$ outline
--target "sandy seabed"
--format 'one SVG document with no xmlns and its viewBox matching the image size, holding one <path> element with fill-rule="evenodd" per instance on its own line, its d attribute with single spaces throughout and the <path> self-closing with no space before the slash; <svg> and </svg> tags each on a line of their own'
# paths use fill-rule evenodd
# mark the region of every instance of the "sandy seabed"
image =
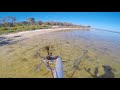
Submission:
<svg viewBox="0 0 120 90">
<path fill-rule="evenodd" d="M 64 63 L 65 78 L 70 78 L 74 70 L 73 68 L 74 60 L 81 55 L 82 55 L 84 46 L 84 44 L 82 45 L 79 43 L 83 43 L 82 39 L 80 40 L 67 40 L 71 37 L 64 36 L 66 37 L 58 36 L 55 32 L 63 30 L 63 31 L 74 30 L 80 30 L 80 28 L 58 28 L 54 29 L 45 29 L 29 31 L 24 31 L 22 32 L 5 35 L 1 35 L 0 38 L 0 77 L 11 78 L 51 78 L 52 76 L 50 71 L 49 73 L 46 69 L 44 63 L 41 67 L 36 73 L 35 70 L 36 67 L 40 62 L 39 58 L 35 57 L 34 57 L 37 50 L 41 49 L 40 48 L 44 48 L 45 46 L 49 46 L 49 45 L 53 46 L 53 55 L 59 55 L 61 51 L 62 52 L 61 55 L 63 60 L 68 62 L 64 62 L 63 65 Z M 102 66 L 107 63 L 109 63 L 98 59 L 96 56 L 97 53 L 93 53 L 92 51 L 92 49 L 88 54 L 84 59 L 84 60 L 81 64 L 73 77 L 82 78 L 104 77 L 115 77 L 113 73 L 114 72 L 110 72 L 106 71 L 108 73 L 105 73 L 105 67 Z M 44 51 L 41 50 L 41 54 L 42 56 L 46 56 L 48 54 L 43 50 Z M 118 70 L 120 67 L 117 67 L 120 64 L 113 62 L 114 68 L 116 66 Z M 95 70 L 97 73 L 98 69 L 99 67 L 99 71 L 96 76 L 95 74 Z M 119 73 L 118 72 L 116 77 L 119 77 Z M 110 68 L 109 66 L 108 69 Z"/>
</svg>

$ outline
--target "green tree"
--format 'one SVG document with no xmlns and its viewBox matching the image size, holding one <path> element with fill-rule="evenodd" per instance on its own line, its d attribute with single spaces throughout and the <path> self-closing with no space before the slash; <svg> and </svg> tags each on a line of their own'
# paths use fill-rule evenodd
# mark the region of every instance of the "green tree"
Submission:
<svg viewBox="0 0 120 90">
<path fill-rule="evenodd" d="M 35 23 L 35 19 L 33 18 L 28 18 L 27 20 L 31 26 L 32 25 Z"/>
<path fill-rule="evenodd" d="M 8 16 L 1 18 L 0 21 L 4 26 L 5 27 L 13 26 L 13 25 L 16 20 L 16 18 L 11 16 Z"/>
<path fill-rule="evenodd" d="M 7 21 L 8 21 L 7 17 L 2 17 L 0 20 L 0 21 L 3 25 L 5 28 L 7 25 Z"/>
<path fill-rule="evenodd" d="M 10 17 L 12 21 L 12 25 L 13 27 L 16 20 L 16 17 Z"/>
<path fill-rule="evenodd" d="M 41 21 L 36 22 L 39 24 L 37 25 L 42 25 L 44 23 Z"/>
</svg>

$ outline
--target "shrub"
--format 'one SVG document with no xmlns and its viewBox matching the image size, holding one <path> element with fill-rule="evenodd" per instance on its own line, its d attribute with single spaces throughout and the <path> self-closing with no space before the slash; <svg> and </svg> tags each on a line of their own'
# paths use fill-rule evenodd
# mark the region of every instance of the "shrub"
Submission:
<svg viewBox="0 0 120 90">
<path fill-rule="evenodd" d="M 16 27 L 14 27 L 10 29 L 14 30 L 18 30 L 17 29 Z"/>
<path fill-rule="evenodd" d="M 25 28 L 23 25 L 22 28 Z"/>
<path fill-rule="evenodd" d="M 31 28 L 27 27 L 22 30 L 31 30 L 29 29 Z"/>
<path fill-rule="evenodd" d="M 8 30 L 8 32 L 6 33 L 16 32 L 13 30 Z"/>
<path fill-rule="evenodd" d="M 32 27 L 31 30 L 36 30 L 36 28 L 34 27 Z"/>
<path fill-rule="evenodd" d="M 7 30 L 9 29 L 5 27 L 3 28 L 1 29 L 3 30 Z"/>
</svg>

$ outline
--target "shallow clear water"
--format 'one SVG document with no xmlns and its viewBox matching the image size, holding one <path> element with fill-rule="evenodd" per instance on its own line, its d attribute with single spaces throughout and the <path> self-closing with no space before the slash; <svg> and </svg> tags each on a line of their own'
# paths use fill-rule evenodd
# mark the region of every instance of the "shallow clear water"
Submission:
<svg viewBox="0 0 120 90">
<path fill-rule="evenodd" d="M 90 57 L 91 57 L 91 56 L 95 58 L 95 62 L 98 62 L 102 64 L 100 65 L 106 65 L 111 67 L 112 68 L 115 75 L 115 77 L 120 77 L 120 70 L 119 72 L 120 68 L 120 35 L 119 33 L 115 33 L 102 31 L 93 30 L 87 31 L 76 30 L 73 30 L 69 31 L 63 31 L 59 33 L 56 33 L 56 35 L 60 36 L 66 40 L 66 41 L 70 41 L 72 42 L 71 45 L 77 45 L 73 47 L 76 48 L 76 46 L 78 46 L 89 51 L 89 53 L 88 53 Z"/>
<path fill-rule="evenodd" d="M 106 50 L 106 54 L 109 53 L 111 53 L 113 57 L 117 57 L 119 62 L 120 58 L 119 60 L 120 56 L 120 35 L 119 33 L 115 33 L 102 31 L 93 30 L 87 31 L 76 30 L 72 30 L 67 32 L 63 32 L 65 31 L 58 33 L 60 35 L 57 35 L 65 38 L 65 39 L 69 41 L 69 40 L 73 40 L 73 43 L 77 42 L 78 43 L 84 42 L 82 43 L 87 47 L 85 48 L 90 47 L 92 47 L 90 48 L 94 47 L 94 49 L 99 50 L 99 49 L 101 50 L 101 54 L 102 54 L 102 50 Z"/>
<path fill-rule="evenodd" d="M 88 78 L 95 77 L 95 70 L 99 69 L 98 70 L 98 73 L 96 77 L 120 77 L 120 34 L 116 33 L 102 31 L 92 30 L 64 30 L 62 31 L 58 31 L 45 34 L 40 34 L 40 35 L 29 38 L 27 38 L 18 42 L 14 43 L 10 45 L 4 45 L 0 46 L 0 52 L 0 77 L 35 77 L 33 78 L 40 77 L 51 77 L 51 73 L 46 74 L 48 73 L 47 72 L 44 66 L 42 66 L 42 69 L 36 73 L 34 70 L 35 68 L 39 63 L 38 59 L 33 57 L 35 53 L 38 49 L 47 45 L 52 45 L 54 46 L 53 55 L 59 55 L 61 51 L 61 56 L 63 60 L 68 61 L 67 63 L 64 63 L 65 77 L 70 77 L 73 72 L 73 70 L 69 70 L 72 66 L 74 63 L 75 59 L 82 55 L 83 50 L 88 50 L 87 56 L 83 59 L 86 60 L 80 65 L 79 66 L 79 70 L 76 71 L 74 76 L 72 77 L 84 78 Z M 91 69 L 90 73 L 84 68 Z M 41 53 L 43 56 L 47 53 Z M 107 67 L 103 67 L 104 64 Z M 19 38 L 21 37 L 17 37 L 15 38 Z"/>
</svg>

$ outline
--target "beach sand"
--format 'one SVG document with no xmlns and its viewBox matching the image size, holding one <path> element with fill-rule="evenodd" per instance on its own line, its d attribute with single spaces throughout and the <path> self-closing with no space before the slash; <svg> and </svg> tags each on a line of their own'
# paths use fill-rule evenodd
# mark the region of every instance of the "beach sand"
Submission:
<svg viewBox="0 0 120 90">
<path fill-rule="evenodd" d="M 0 37 L 10 38 L 14 38 L 15 39 L 14 37 L 21 37 L 19 39 L 29 38 L 40 34 L 45 34 L 51 32 L 63 30 L 79 30 L 82 28 L 55 28 L 53 29 L 41 29 L 37 30 L 25 31 L 14 33 L 10 34 L 12 33 L 5 35 L 0 35 Z"/>
</svg>

